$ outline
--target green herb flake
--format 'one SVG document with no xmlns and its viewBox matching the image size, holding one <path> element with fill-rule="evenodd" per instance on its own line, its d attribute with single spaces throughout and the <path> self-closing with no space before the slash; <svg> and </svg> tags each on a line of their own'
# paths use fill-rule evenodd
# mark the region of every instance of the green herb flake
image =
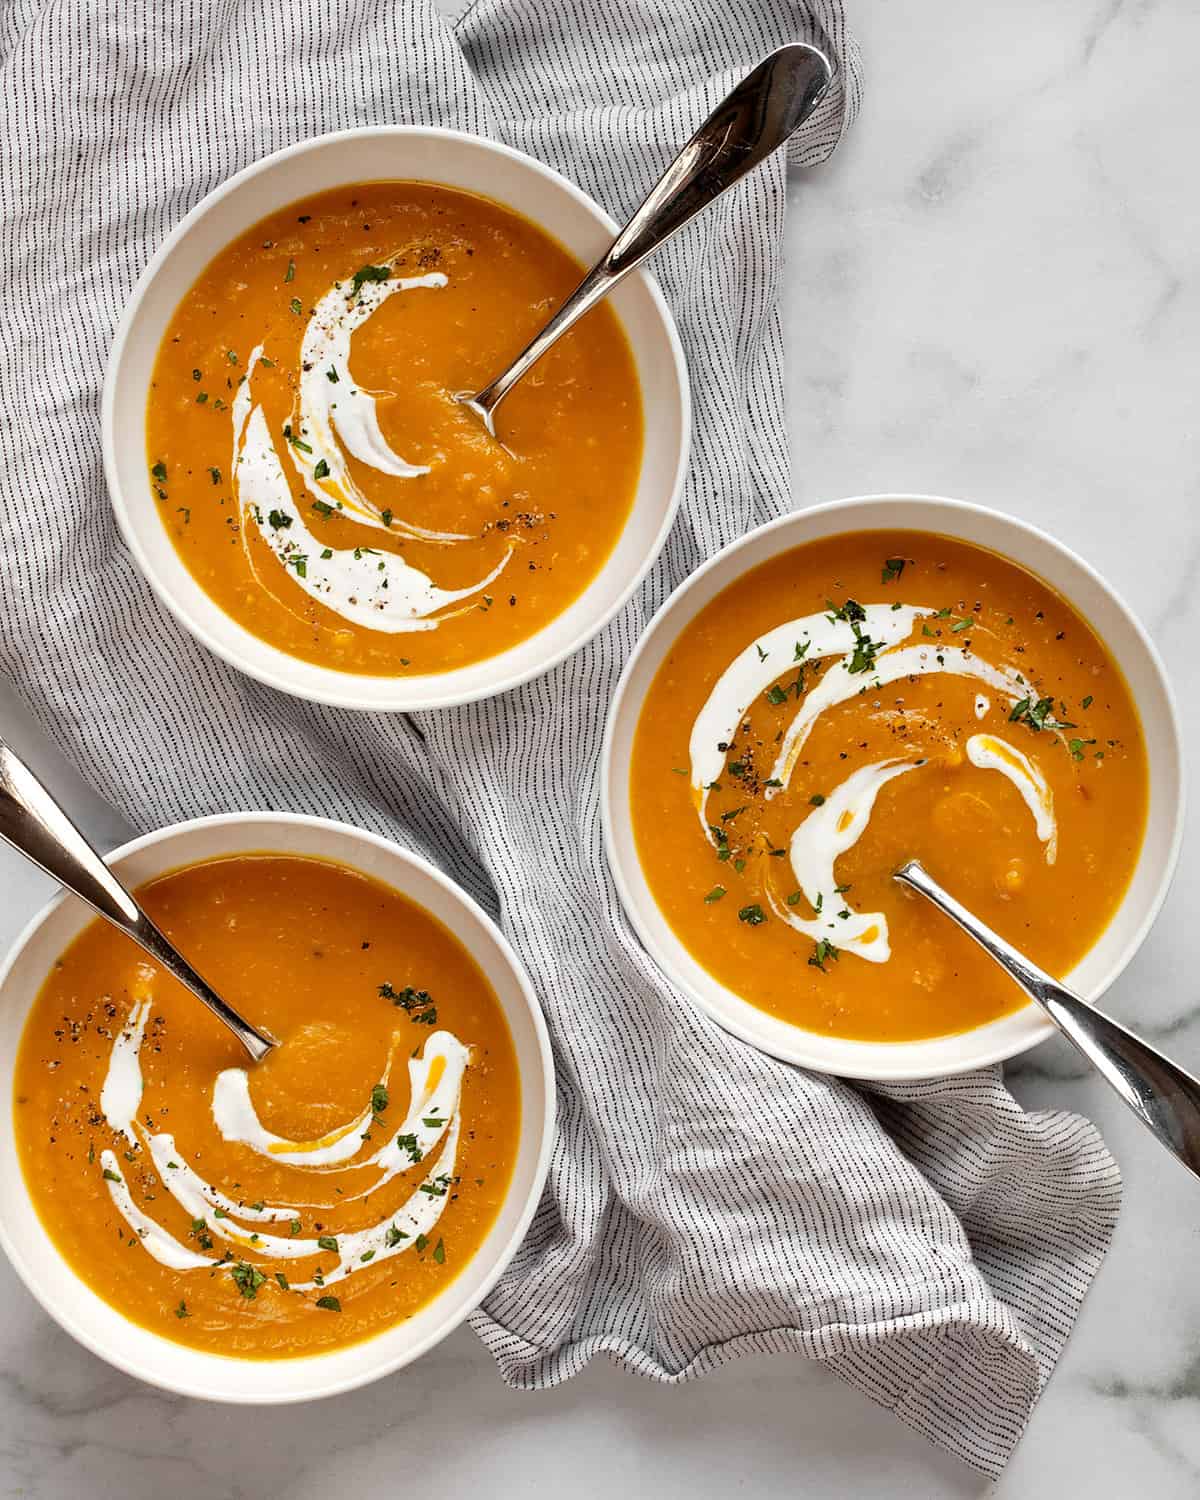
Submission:
<svg viewBox="0 0 1200 1500">
<path fill-rule="evenodd" d="M 290 1289 L 290 1284 L 286 1275 L 282 1272 L 275 1272 L 275 1279 L 282 1290 L 286 1291 Z"/>
<path fill-rule="evenodd" d="M 162 460 L 158 460 L 153 466 L 151 470 L 152 477 L 160 482 L 165 482 L 168 478 L 166 465 Z"/>
<path fill-rule="evenodd" d="M 881 580 L 883 584 L 887 584 L 899 578 L 902 574 L 906 564 L 906 560 L 902 556 L 884 559 Z"/>
<path fill-rule="evenodd" d="M 265 1275 L 254 1266 L 245 1262 L 238 1262 L 231 1267 L 231 1276 L 241 1296 L 249 1301 L 256 1298 L 258 1289 L 266 1280 Z"/>
<path fill-rule="evenodd" d="M 432 1253 L 432 1259 L 439 1264 L 443 1264 L 445 1260 L 444 1241 L 440 1237 Z"/>
<path fill-rule="evenodd" d="M 823 806 L 826 800 L 825 795 L 818 793 L 814 793 L 809 800 L 811 805 L 818 807 Z"/>
<path fill-rule="evenodd" d="M 293 281 L 295 277 L 295 260 L 289 259 L 284 278 L 284 283 L 289 283 Z"/>
<path fill-rule="evenodd" d="M 314 478 L 319 480 L 328 477 L 330 471 L 327 460 L 323 458 L 316 463 L 313 472 Z"/>
<path fill-rule="evenodd" d="M 706 904 L 711 904 L 721 899 L 726 893 L 726 888 L 718 884 L 713 887 L 703 898 Z"/>
<path fill-rule="evenodd" d="M 341 1309 L 340 1300 L 335 1296 L 327 1294 L 317 1299 L 315 1305 L 319 1308 L 340 1313 Z"/>
<path fill-rule="evenodd" d="M 762 925 L 767 919 L 760 905 L 756 903 L 745 906 L 739 910 L 738 915 L 739 920 L 751 926 Z"/>
<path fill-rule="evenodd" d="M 378 1083 L 373 1086 L 371 1093 L 371 1109 L 374 1114 L 380 1114 L 387 1110 L 389 1103 L 389 1092 L 385 1085 Z"/>
<path fill-rule="evenodd" d="M 174 1311 L 174 1315 L 179 1319 L 188 1318 L 190 1314 L 185 1300 L 181 1299 Z"/>
<path fill-rule="evenodd" d="M 299 298 L 293 297 L 290 301 L 289 305 L 292 313 L 298 316 L 302 314 L 303 309 L 302 304 Z"/>
<path fill-rule="evenodd" d="M 354 294 L 358 294 L 366 283 L 373 283 L 385 282 L 391 277 L 391 267 L 386 265 L 365 265 L 355 272 L 352 280 Z"/>
<path fill-rule="evenodd" d="M 824 973 L 826 960 L 838 960 L 840 951 L 829 940 L 822 938 L 815 945 L 813 954 L 807 960 L 808 964 Z"/>
<path fill-rule="evenodd" d="M 318 1247 L 336 1254 L 339 1250 L 338 1240 L 333 1236 L 322 1235 L 317 1238 Z"/>
</svg>

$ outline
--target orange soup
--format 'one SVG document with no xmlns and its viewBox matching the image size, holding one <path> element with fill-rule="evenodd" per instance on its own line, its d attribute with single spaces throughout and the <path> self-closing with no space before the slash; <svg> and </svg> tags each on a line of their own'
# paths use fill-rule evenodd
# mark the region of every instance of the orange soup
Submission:
<svg viewBox="0 0 1200 1500">
<path fill-rule="evenodd" d="M 632 354 L 612 308 L 598 306 L 556 345 L 506 399 L 497 417 L 500 443 L 453 395 L 480 389 L 504 369 L 580 279 L 583 268 L 556 242 L 528 221 L 486 198 L 426 182 L 371 182 L 312 196 L 263 220 L 218 254 L 177 308 L 157 356 L 147 411 L 148 466 L 164 522 L 187 568 L 218 605 L 255 635 L 305 661 L 348 672 L 393 675 L 447 671 L 511 647 L 552 621 L 580 594 L 606 561 L 628 516 L 642 460 L 642 409 Z"/>
<path fill-rule="evenodd" d="M 814 542 L 773 558 L 728 587 L 685 628 L 657 673 L 638 722 L 632 758 L 631 804 L 639 858 L 662 914 L 695 958 L 728 989 L 786 1022 L 848 1038 L 901 1041 L 957 1032 L 987 1022 L 1024 1003 L 1020 991 L 959 929 L 891 879 L 899 864 L 916 857 L 984 920 L 1054 974 L 1066 973 L 1094 943 L 1122 898 L 1141 848 L 1148 801 L 1146 756 L 1137 713 L 1117 664 L 1086 621 L 1042 580 L 1001 556 L 945 537 L 904 531 L 855 533 Z"/>
<path fill-rule="evenodd" d="M 201 1349 L 242 1358 L 304 1356 L 362 1339 L 414 1314 L 468 1263 L 494 1221 L 512 1174 L 520 1125 L 519 1083 L 513 1046 L 495 992 L 458 940 L 434 918 L 393 890 L 336 863 L 264 853 L 206 861 L 160 877 L 139 891 L 147 910 L 220 992 L 283 1043 L 255 1068 L 223 1025 L 111 926 L 95 921 L 67 948 L 42 988 L 25 1026 L 15 1073 L 15 1134 L 25 1181 L 48 1232 L 81 1279 L 125 1316 L 167 1337 Z"/>
</svg>

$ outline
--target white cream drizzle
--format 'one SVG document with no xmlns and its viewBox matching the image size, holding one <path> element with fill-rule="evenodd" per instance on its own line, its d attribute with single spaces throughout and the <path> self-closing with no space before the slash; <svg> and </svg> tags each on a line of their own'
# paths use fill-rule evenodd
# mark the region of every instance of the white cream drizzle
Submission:
<svg viewBox="0 0 1200 1500">
<path fill-rule="evenodd" d="M 916 769 L 925 762 L 889 760 L 857 769 L 797 826 L 790 839 L 789 858 L 799 888 L 815 912 L 812 918 L 803 917 L 779 900 L 768 886 L 768 896 L 777 916 L 815 941 L 827 938 L 840 950 L 851 951 L 867 961 L 881 964 L 890 958 L 889 929 L 884 913 L 857 913 L 837 890 L 835 861 L 856 843 L 868 824 L 879 790 L 892 779 Z"/>
<path fill-rule="evenodd" d="M 846 663 L 832 666 L 805 697 L 785 733 L 770 777 L 786 785 L 817 718 L 829 708 L 902 679 L 934 673 L 942 673 L 980 680 L 1014 703 L 1029 693 L 1024 677 L 1010 668 L 998 668 L 963 650 L 939 644 L 907 646 L 879 653 L 870 672 L 853 674 L 841 669 Z M 776 788 L 767 786 L 765 794 L 769 800 Z"/>
<path fill-rule="evenodd" d="M 1019 749 L 999 737 L 986 734 L 976 734 L 967 741 L 966 750 L 968 758 L 975 767 L 997 771 L 1006 777 L 1018 791 L 1034 819 L 1037 837 L 1045 846 L 1045 857 L 1048 864 L 1056 863 L 1058 837 L 1052 791 L 1040 769 Z"/>
<path fill-rule="evenodd" d="M 749 707 L 778 680 L 812 661 L 852 652 L 856 641 L 851 623 L 826 612 L 793 619 L 751 642 L 728 666 L 711 690 L 694 723 L 690 740 L 691 783 L 701 822 L 707 832 L 706 811 L 709 785 L 718 779 L 724 767 L 727 746 L 733 740 Z M 915 620 L 934 611 L 918 606 L 867 605 L 859 628 L 880 646 L 893 646 L 910 635 Z"/>
<path fill-rule="evenodd" d="M 244 1226 L 297 1220 L 297 1210 L 320 1205 L 237 1201 L 206 1180 L 184 1160 L 171 1133 L 145 1131 L 135 1120 L 143 1089 L 139 1055 L 151 1000 L 139 994 L 125 1026 L 114 1039 L 100 1101 L 110 1127 L 146 1150 L 167 1193 L 212 1237 L 268 1260 L 334 1255 L 334 1265 L 323 1269 L 321 1281 L 290 1282 L 288 1289 L 301 1294 L 343 1279 L 364 1267 L 402 1253 L 434 1228 L 451 1194 L 460 1129 L 460 1094 L 470 1053 L 449 1031 L 432 1032 L 419 1055 L 409 1060 L 410 1102 L 403 1121 L 372 1154 L 353 1161 L 371 1134 L 381 1128 L 372 1108 L 314 1142 L 297 1142 L 275 1135 L 259 1122 L 243 1069 L 224 1070 L 214 1086 L 213 1114 L 223 1139 L 244 1144 L 268 1160 L 296 1165 L 318 1173 L 338 1168 L 374 1168 L 379 1175 L 355 1192 L 338 1194 L 339 1205 L 365 1198 L 414 1165 L 428 1160 L 440 1143 L 442 1152 L 398 1211 L 364 1228 L 335 1235 L 336 1250 L 299 1234 L 280 1235 Z M 213 1269 L 223 1262 L 188 1247 L 157 1223 L 134 1199 L 114 1152 L 106 1148 L 99 1157 L 100 1167 L 113 1204 L 143 1248 L 159 1263 L 176 1270 Z M 386 1087 L 391 1067 L 390 1058 L 382 1080 Z"/>
<path fill-rule="evenodd" d="M 715 841 L 706 819 L 708 789 L 722 775 L 728 750 L 752 702 L 775 683 L 808 662 L 840 654 L 844 660 L 828 668 L 811 691 L 805 692 L 783 738 L 763 794 L 768 800 L 788 782 L 815 722 L 827 709 L 906 678 L 940 673 L 978 680 L 1013 705 L 1030 694 L 1026 676 L 1008 667 L 996 667 L 963 649 L 938 643 L 903 645 L 917 619 L 936 613 L 922 606 L 867 605 L 857 627 L 831 613 L 801 617 L 772 629 L 745 648 L 719 677 L 694 721 L 689 744 L 691 788 L 706 839 Z M 835 861 L 856 843 L 869 822 L 879 790 L 891 780 L 928 762 L 889 760 L 855 770 L 792 833 L 788 854 L 797 885 L 814 914 L 807 918 L 783 902 L 768 883 L 765 892 L 776 915 L 801 933 L 879 964 L 891 958 L 888 925 L 883 913 L 856 913 L 837 890 Z M 1057 830 L 1051 791 L 1039 769 L 1021 751 L 994 736 L 979 733 L 967 740 L 967 756 L 975 766 L 1001 772 L 1016 786 L 1031 813 L 1049 864 L 1057 857 Z M 849 669 L 858 636 L 869 637 L 877 651 L 870 671 L 853 673 Z M 990 698 L 980 691 L 973 702 L 976 719 L 983 719 L 993 706 Z"/>
<path fill-rule="evenodd" d="M 133 1127 L 142 1096 L 143 1084 L 139 1056 L 151 1002 L 144 988 L 149 972 L 144 965 L 138 964 L 139 978 L 131 1010 L 125 1025 L 113 1040 L 109 1063 L 100 1097 L 100 1107 L 110 1128 L 136 1143 Z"/>
<path fill-rule="evenodd" d="M 263 346 L 252 351 L 245 378 L 233 401 L 234 452 L 233 463 L 234 484 L 245 516 L 251 517 L 275 556 L 307 594 L 349 621 L 386 634 L 435 629 L 448 615 L 433 615 L 478 594 L 501 573 L 512 555 L 511 546 L 496 567 L 477 583 L 460 590 L 440 590 L 425 573 L 405 562 L 401 556 L 365 548 L 329 548 L 312 534 L 293 498 L 261 406 L 253 406 L 249 385 Z M 272 513 L 283 524 L 271 525 Z"/>
<path fill-rule="evenodd" d="M 296 430 L 311 452 L 289 445 L 293 462 L 309 491 L 354 514 L 355 519 L 384 528 L 385 522 L 357 485 L 346 464 L 337 438 L 354 457 L 380 472 L 403 479 L 428 474 L 429 467 L 410 463 L 390 448 L 379 427 L 376 395 L 357 384 L 349 368 L 352 335 L 391 297 L 399 292 L 444 288 L 449 280 L 443 273 L 435 272 L 413 277 L 390 277 L 385 281 L 366 282 L 355 292 L 352 281 L 334 283 L 313 308 L 302 339 Z M 392 519 L 391 530 L 429 541 L 450 542 L 468 539 L 462 534 L 428 530 L 401 518 Z M 323 463 L 322 478 L 315 477 Z"/>
</svg>

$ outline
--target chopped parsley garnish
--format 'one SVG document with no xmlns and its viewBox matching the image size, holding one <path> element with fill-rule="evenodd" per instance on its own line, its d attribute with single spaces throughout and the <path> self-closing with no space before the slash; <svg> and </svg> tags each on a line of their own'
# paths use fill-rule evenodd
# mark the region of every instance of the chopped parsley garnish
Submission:
<svg viewBox="0 0 1200 1500">
<path fill-rule="evenodd" d="M 287 528 L 292 525 L 292 518 L 288 514 L 277 509 L 274 509 L 269 512 L 268 521 L 271 527 L 277 530 Z"/>
<path fill-rule="evenodd" d="M 762 925 L 767 919 L 760 904 L 755 903 L 745 906 L 739 910 L 738 915 L 739 920 L 753 926 Z"/>
<path fill-rule="evenodd" d="M 174 1311 L 174 1315 L 180 1319 L 187 1318 L 190 1314 L 185 1300 L 181 1299 Z"/>
<path fill-rule="evenodd" d="M 387 1110 L 389 1103 L 389 1092 L 385 1085 L 378 1083 L 373 1086 L 371 1093 L 371 1109 L 374 1114 L 380 1114 Z"/>
<path fill-rule="evenodd" d="M 313 509 L 323 516 L 328 516 L 334 514 L 334 507 L 322 500 L 313 500 Z"/>
<path fill-rule="evenodd" d="M 811 805 L 818 807 L 822 806 L 825 803 L 826 799 L 824 795 L 819 793 L 814 793 L 809 800 Z"/>
<path fill-rule="evenodd" d="M 295 1219 L 290 1222 L 289 1228 L 291 1236 L 296 1237 L 300 1235 L 302 1226 L 300 1219 Z"/>
<path fill-rule="evenodd" d="M 881 583 L 886 584 L 899 578 L 903 572 L 907 561 L 901 557 L 885 558 L 882 573 Z"/>
<path fill-rule="evenodd" d="M 837 960 L 839 956 L 839 950 L 825 938 L 818 941 L 815 945 L 813 954 L 808 958 L 808 964 L 819 969 L 822 973 L 826 972 L 824 963 L 828 960 Z"/>
<path fill-rule="evenodd" d="M 408 1238 L 407 1234 L 397 1229 L 394 1224 L 389 1226 L 385 1234 L 385 1245 L 389 1248 L 393 1248 L 403 1240 Z"/>
<path fill-rule="evenodd" d="M 222 473 L 219 467 L 215 466 L 210 466 L 208 471 L 214 486 L 220 485 L 222 478 Z"/>
<path fill-rule="evenodd" d="M 240 1262 L 231 1266 L 231 1276 L 241 1296 L 248 1300 L 255 1300 L 258 1288 L 266 1281 L 265 1275 L 249 1263 Z"/>
<path fill-rule="evenodd" d="M 790 906 L 795 906 L 803 899 L 802 892 L 797 890 L 790 893 L 786 898 L 786 904 Z"/>
<path fill-rule="evenodd" d="M 333 1253 L 338 1253 L 339 1248 L 338 1241 L 334 1236 L 323 1235 L 317 1238 L 318 1247 Z"/>
<path fill-rule="evenodd" d="M 294 297 L 290 301 L 290 309 L 294 315 L 299 315 L 302 313 L 302 304 L 300 298 Z"/>
<path fill-rule="evenodd" d="M 1083 739 L 1081 738 L 1071 738 L 1068 747 L 1073 759 L 1080 761 L 1084 761 L 1084 747 L 1098 743 L 1094 738 Z"/>
<path fill-rule="evenodd" d="M 290 557 L 287 560 L 288 565 L 294 568 L 298 577 L 303 578 L 307 576 L 307 554 L 298 554 Z"/>
<path fill-rule="evenodd" d="M 380 517 L 385 527 L 390 529 L 393 519 L 393 512 L 386 508 L 381 511 Z"/>
<path fill-rule="evenodd" d="M 298 450 L 310 455 L 312 451 L 311 446 L 302 440 L 298 435 L 294 434 L 290 423 L 284 425 L 283 429 L 283 435 L 288 442 Z"/>
<path fill-rule="evenodd" d="M 777 684 L 773 684 L 767 691 L 765 695 L 768 702 L 777 706 L 787 702 L 787 696 L 786 691 Z"/>
<path fill-rule="evenodd" d="M 704 900 L 706 904 L 711 904 L 721 899 L 726 893 L 726 888 L 718 884 L 716 885 L 705 895 Z"/>
<path fill-rule="evenodd" d="M 416 1249 L 420 1252 L 424 1250 L 428 1243 L 427 1237 L 423 1234 L 418 1234 L 414 1242 Z"/>
<path fill-rule="evenodd" d="M 336 368 L 331 366 L 326 373 L 327 379 L 332 383 L 339 383 L 339 376 Z"/>
<path fill-rule="evenodd" d="M 1093 701 L 1092 695 L 1087 695 L 1082 700 L 1081 706 L 1085 710 L 1089 709 Z"/>
<path fill-rule="evenodd" d="M 285 284 L 293 281 L 295 276 L 295 260 L 289 259 L 284 279 Z"/>
<path fill-rule="evenodd" d="M 119 1174 L 107 1168 L 104 1168 L 102 1174 L 104 1180 L 116 1182 L 123 1181 Z"/>
<path fill-rule="evenodd" d="M 323 458 L 318 461 L 313 470 L 314 478 L 319 479 L 326 478 L 329 474 L 329 466 L 326 460 Z"/>
<path fill-rule="evenodd" d="M 444 1263 L 445 1257 L 445 1253 L 443 1240 L 439 1236 L 439 1239 L 433 1250 L 432 1255 L 433 1260 L 439 1264 Z"/>
<path fill-rule="evenodd" d="M 1015 704 L 1009 714 L 1009 722 L 1026 723 L 1035 733 L 1044 729 L 1059 729 L 1076 727 L 1067 720 L 1053 718 L 1054 701 L 1051 696 L 1035 700 L 1030 696 L 1026 696 Z"/>
<path fill-rule="evenodd" d="M 952 633 L 961 633 L 977 622 L 972 618 L 962 618 L 954 623 L 951 627 Z"/>
<path fill-rule="evenodd" d="M 365 283 L 387 282 L 391 275 L 391 267 L 386 265 L 365 265 L 355 272 L 353 278 L 353 292 L 358 295 Z"/>
<path fill-rule="evenodd" d="M 318 1298 L 315 1305 L 320 1308 L 337 1312 L 341 1312 L 341 1305 L 339 1299 L 335 1296 L 327 1294 Z"/>
<path fill-rule="evenodd" d="M 152 477 L 160 482 L 165 482 L 167 478 L 167 469 L 165 463 L 159 459 L 153 466 L 151 470 Z"/>
<path fill-rule="evenodd" d="M 397 991 L 390 983 L 386 982 L 378 986 L 378 993 L 382 998 L 391 1000 L 394 1005 L 404 1010 L 416 1024 L 436 1025 L 437 1020 L 437 1011 L 429 992 L 408 985 Z"/>
<path fill-rule="evenodd" d="M 290 1289 L 290 1284 L 286 1275 L 282 1272 L 275 1272 L 275 1278 L 281 1289 L 286 1291 Z"/>
<path fill-rule="evenodd" d="M 411 1163 L 415 1164 L 421 1162 L 423 1154 L 418 1145 L 416 1135 L 413 1133 L 397 1134 L 396 1141 L 397 1148 L 408 1153 Z"/>
</svg>

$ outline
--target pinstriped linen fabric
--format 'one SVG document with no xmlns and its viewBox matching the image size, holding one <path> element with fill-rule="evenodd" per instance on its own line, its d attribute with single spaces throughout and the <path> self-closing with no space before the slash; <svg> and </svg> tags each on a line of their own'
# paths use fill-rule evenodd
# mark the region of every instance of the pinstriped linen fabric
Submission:
<svg viewBox="0 0 1200 1500">
<path fill-rule="evenodd" d="M 619 217 L 633 207 L 680 141 L 746 66 L 783 39 L 816 39 L 842 62 L 842 83 L 790 148 L 796 165 L 825 160 L 854 116 L 861 79 L 838 0 L 662 0 L 481 0 L 450 29 L 424 3 L 296 5 L 293 0 L 12 0 L 3 8 L 0 77 L 8 125 L 0 190 L 4 263 L 0 373 L 8 451 L 0 480 L 0 662 L 45 728 L 131 821 L 143 828 L 228 808 L 289 808 L 345 819 L 387 834 L 443 867 L 499 919 L 531 970 L 555 1037 L 561 1123 L 547 1192 L 519 1257 L 473 1322 L 511 1384 L 531 1389 L 566 1379 L 599 1351 L 649 1378 L 683 1381 L 745 1351 L 791 1351 L 821 1361 L 929 1437 L 989 1474 L 1001 1470 L 1055 1361 L 1109 1240 L 1119 1203 L 1118 1171 L 1092 1126 L 1072 1115 L 1022 1113 L 994 1071 L 940 1082 L 864 1090 L 782 1066 L 723 1035 L 671 990 L 625 924 L 600 851 L 597 763 L 605 711 L 621 667 L 651 613 L 703 557 L 790 504 L 778 290 L 785 198 L 784 161 L 775 158 L 675 241 L 656 263 L 692 362 L 696 440 L 684 508 L 664 553 L 634 600 L 597 640 L 544 678 L 494 701 L 420 719 L 349 714 L 284 699 L 207 656 L 156 604 L 118 541 L 99 472 L 98 401 L 106 351 L 119 310 L 158 240 L 207 190 L 258 156 L 309 134 L 362 123 L 417 120 L 495 134 L 566 172 Z"/>
</svg>

